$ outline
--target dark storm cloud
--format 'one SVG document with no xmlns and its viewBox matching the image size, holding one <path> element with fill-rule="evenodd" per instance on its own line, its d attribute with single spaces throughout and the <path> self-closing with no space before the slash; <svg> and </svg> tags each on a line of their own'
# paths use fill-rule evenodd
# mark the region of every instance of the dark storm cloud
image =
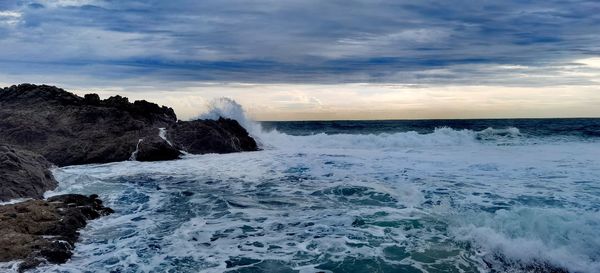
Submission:
<svg viewBox="0 0 600 273">
<path fill-rule="evenodd" d="M 534 75 L 560 75 L 560 68 L 577 59 L 600 56 L 600 2 L 583 0 L 573 1 L 340 1 L 230 1 L 214 0 L 202 1 L 182 0 L 160 1 L 62 0 L 30 1 L 0 1 L 0 72 L 10 75 L 24 74 L 39 71 L 76 74 L 104 78 L 150 78 L 173 81 L 287 82 L 310 83 L 373 82 L 408 83 L 514 84 L 533 85 L 558 84 L 577 82 L 576 78 L 564 76 L 538 81 Z M 515 82 L 514 71 L 493 67 L 518 66 L 532 73 L 532 77 Z"/>
</svg>

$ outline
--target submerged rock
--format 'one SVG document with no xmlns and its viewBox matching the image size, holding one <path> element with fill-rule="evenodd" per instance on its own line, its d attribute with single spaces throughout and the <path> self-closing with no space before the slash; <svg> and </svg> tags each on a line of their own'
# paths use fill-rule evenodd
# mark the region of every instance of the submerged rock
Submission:
<svg viewBox="0 0 600 273">
<path fill-rule="evenodd" d="M 136 159 L 145 161 L 177 159 L 180 154 L 178 149 L 187 148 L 182 150 L 191 153 L 223 153 L 256 150 L 256 143 L 237 122 L 225 119 L 217 121 L 207 120 L 188 122 L 178 122 L 173 109 L 145 101 L 136 101 L 132 103 L 125 97 L 115 96 L 102 100 L 95 94 L 89 94 L 81 97 L 53 86 L 23 84 L 0 89 L 0 143 L 5 143 L 41 154 L 51 162 L 60 166 L 94 163 L 103 163 L 128 160 L 137 150 Z M 158 137 L 158 128 L 168 128 L 167 137 L 176 138 L 178 145 L 170 145 L 167 140 Z M 144 141 L 138 145 L 140 138 Z M 201 140 L 193 139 L 201 136 Z"/>
<path fill-rule="evenodd" d="M 53 189 L 57 186 L 57 182 L 54 178 L 49 170 L 51 163 L 46 160 L 43 156 L 34 153 L 13 148 L 7 145 L 0 145 L 0 201 L 5 201 L 17 198 L 42 198 L 45 191 Z"/>
<path fill-rule="evenodd" d="M 52 197 L 45 200 L 32 200 L 12 205 L 0 206 L 0 262 L 23 260 L 19 267 L 20 272 L 32 268 L 44 262 L 53 263 L 65 263 L 71 256 L 74 245 L 79 236 L 78 230 L 86 226 L 87 221 L 112 213 L 112 209 L 104 207 L 96 195 L 88 196 L 71 194 Z"/>
</svg>

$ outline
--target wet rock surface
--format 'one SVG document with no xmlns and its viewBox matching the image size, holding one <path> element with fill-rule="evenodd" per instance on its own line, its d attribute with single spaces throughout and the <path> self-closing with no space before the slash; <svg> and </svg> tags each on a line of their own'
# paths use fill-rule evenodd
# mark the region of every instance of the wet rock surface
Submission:
<svg viewBox="0 0 600 273">
<path fill-rule="evenodd" d="M 44 192 L 55 188 L 58 184 L 49 170 L 51 163 L 46 160 L 43 156 L 30 152 L 22 150 L 6 145 L 0 145 L 0 201 L 7 201 L 11 199 L 22 198 L 42 198 Z"/>
<path fill-rule="evenodd" d="M 217 120 L 180 121 L 170 126 L 167 132 L 168 137 L 178 149 L 194 154 L 217 153 L 227 153 L 247 151 L 255 151 L 258 149 L 257 144 L 253 138 L 249 136 L 248 132 L 235 120 L 221 118 Z"/>
<path fill-rule="evenodd" d="M 60 166 L 95 163 L 103 163 L 129 160 L 137 148 L 139 139 L 144 139 L 142 146 L 144 152 L 138 152 L 139 160 L 169 160 L 178 158 L 179 154 L 176 148 L 189 148 L 183 150 L 190 153 L 223 153 L 256 150 L 255 142 L 237 122 L 225 119 L 217 121 L 207 120 L 188 122 L 178 121 L 173 109 L 145 101 L 136 101 L 132 103 L 125 97 L 115 96 L 102 100 L 95 94 L 89 94 L 81 97 L 56 87 L 41 85 L 23 84 L 0 89 L 0 143 L 5 143 L 40 154 L 53 163 Z M 173 132 L 167 137 L 176 137 L 178 145 L 171 146 L 162 139 L 157 137 L 159 127 Z M 198 141 L 193 137 L 203 137 Z M 195 135 L 184 135 L 191 132 Z"/>
<path fill-rule="evenodd" d="M 156 133 L 145 138 L 140 141 L 138 146 L 138 150 L 134 158 L 139 161 L 154 161 L 169 160 L 178 158 L 182 153 L 173 145 L 161 138 L 160 138 L 158 134 L 159 130 L 156 128 Z"/>
<path fill-rule="evenodd" d="M 103 100 L 96 94 L 89 94 L 81 97 L 59 88 L 45 85 L 24 84 L 0 89 L 0 201 L 21 198 L 42 199 L 45 191 L 54 189 L 58 184 L 48 169 L 53 165 L 62 166 L 95 163 L 104 163 L 128 160 L 153 161 L 178 159 L 184 152 L 195 154 L 212 153 L 226 153 L 258 150 L 256 142 L 240 124 L 231 119 L 187 121 L 178 121 L 173 109 L 144 101 L 129 102 L 126 97 L 116 96 Z M 73 195 L 52 196 L 46 200 L 31 200 L 16 204 L 0 206 L 0 262 L 21 260 L 19 270 L 23 271 L 45 262 L 54 263 L 65 263 L 70 257 L 79 235 L 78 230 L 86 226 L 87 221 L 109 214 L 113 211 L 103 206 L 97 196 Z"/>
<path fill-rule="evenodd" d="M 41 154 L 51 162 L 60 166 L 93 163 L 102 163 L 127 160 L 135 150 L 138 139 L 146 137 L 154 133 L 153 127 L 163 127 L 176 121 L 176 117 L 172 109 L 144 101 L 129 102 L 127 98 L 116 96 L 103 100 L 94 94 L 87 95 L 83 98 L 56 87 L 41 85 L 22 84 L 0 90 L 0 143 L 6 143 Z"/>
<path fill-rule="evenodd" d="M 23 261 L 19 266 L 20 271 L 32 268 L 42 263 L 65 263 L 71 256 L 74 245 L 79 236 L 78 230 L 86 226 L 88 221 L 112 213 L 111 209 L 103 206 L 101 201 L 95 195 L 89 196 L 70 194 L 51 197 L 46 200 L 31 200 L 16 204 L 0 206 L 0 262 L 19 260 Z"/>
</svg>

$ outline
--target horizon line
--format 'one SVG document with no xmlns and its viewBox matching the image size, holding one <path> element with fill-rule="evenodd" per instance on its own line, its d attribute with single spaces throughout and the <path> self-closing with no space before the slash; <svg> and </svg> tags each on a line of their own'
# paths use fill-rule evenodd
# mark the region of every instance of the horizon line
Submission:
<svg viewBox="0 0 600 273">
<path fill-rule="evenodd" d="M 600 119 L 600 115 L 599 117 L 524 117 L 512 118 L 508 117 L 494 118 L 448 118 L 444 119 L 442 118 L 429 118 L 407 119 L 398 118 L 382 119 L 316 119 L 294 120 L 252 120 L 258 122 L 317 122 L 356 121 L 440 121 L 463 120 L 538 120 L 561 119 Z"/>
</svg>

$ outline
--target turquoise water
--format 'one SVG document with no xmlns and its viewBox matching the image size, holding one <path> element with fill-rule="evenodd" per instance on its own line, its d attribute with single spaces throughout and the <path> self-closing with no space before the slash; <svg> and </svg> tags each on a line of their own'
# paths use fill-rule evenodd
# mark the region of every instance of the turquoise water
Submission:
<svg viewBox="0 0 600 273">
<path fill-rule="evenodd" d="M 92 222 L 83 231 L 72 260 L 63 265 L 42 267 L 36 272 L 549 272 L 556 270 L 591 273 L 600 271 L 600 142 L 593 136 L 598 120 L 584 120 L 586 133 L 547 129 L 561 125 L 541 120 L 531 124 L 492 124 L 463 128 L 438 127 L 432 120 L 413 131 L 388 120 L 384 131 L 380 124 L 369 134 L 369 122 L 338 122 L 335 133 L 321 124 L 270 123 L 261 128 L 256 124 L 243 123 L 261 143 L 263 151 L 237 154 L 188 156 L 178 161 L 145 163 L 132 161 L 98 165 L 74 166 L 54 170 L 61 186 L 53 193 L 97 193 L 117 213 Z M 543 135 L 542 130 L 555 130 Z"/>
</svg>

